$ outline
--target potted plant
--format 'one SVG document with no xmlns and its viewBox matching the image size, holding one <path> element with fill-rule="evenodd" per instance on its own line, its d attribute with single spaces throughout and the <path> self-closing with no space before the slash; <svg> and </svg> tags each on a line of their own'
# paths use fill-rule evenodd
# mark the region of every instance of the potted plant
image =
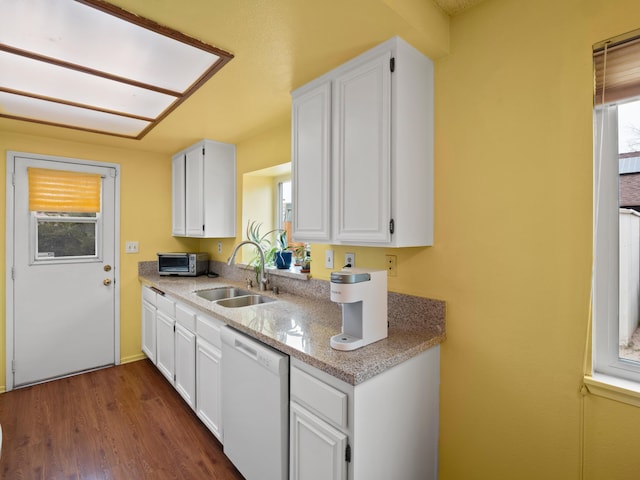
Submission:
<svg viewBox="0 0 640 480">
<path fill-rule="evenodd" d="M 301 273 L 309 273 L 310 271 L 310 267 L 311 259 L 310 255 L 306 255 L 304 259 L 302 260 L 301 265 Z"/>
<path fill-rule="evenodd" d="M 291 265 L 292 256 L 292 252 L 288 249 L 288 244 L 285 230 L 281 230 L 277 238 L 277 249 L 275 254 L 276 264 L 277 269 L 289 269 Z"/>
<path fill-rule="evenodd" d="M 247 239 L 252 241 L 259 245 L 264 255 L 265 263 L 265 267 L 269 266 L 274 267 L 276 260 L 276 255 L 277 247 L 272 244 L 271 235 L 275 233 L 279 235 L 285 232 L 280 229 L 274 229 L 262 234 L 261 231 L 262 223 L 255 221 L 248 221 L 246 232 Z M 248 265 L 253 266 L 256 273 L 256 282 L 260 274 L 260 258 L 258 253 L 248 262 Z"/>
</svg>

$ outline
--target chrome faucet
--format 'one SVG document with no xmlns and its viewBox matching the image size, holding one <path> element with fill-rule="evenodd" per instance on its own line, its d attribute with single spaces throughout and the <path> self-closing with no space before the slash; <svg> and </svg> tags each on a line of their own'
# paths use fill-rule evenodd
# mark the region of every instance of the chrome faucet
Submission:
<svg viewBox="0 0 640 480">
<path fill-rule="evenodd" d="M 233 265 L 237 252 L 241 246 L 248 244 L 255 246 L 258 251 L 260 258 L 260 279 L 259 284 L 260 291 L 268 290 L 269 280 L 265 268 L 265 260 L 263 251 L 259 244 L 250 240 L 246 240 L 239 243 L 235 246 L 233 251 L 227 262 L 228 265 Z"/>
</svg>

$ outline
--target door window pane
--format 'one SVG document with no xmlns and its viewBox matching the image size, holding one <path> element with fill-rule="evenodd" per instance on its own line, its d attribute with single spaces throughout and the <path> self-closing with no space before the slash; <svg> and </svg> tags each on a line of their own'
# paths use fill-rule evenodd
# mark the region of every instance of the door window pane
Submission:
<svg viewBox="0 0 640 480">
<path fill-rule="evenodd" d="M 97 254 L 97 236 L 98 218 L 96 214 L 88 214 L 84 216 L 67 216 L 63 214 L 36 212 L 36 260 L 41 260 L 65 257 L 85 257 L 95 258 Z"/>
</svg>

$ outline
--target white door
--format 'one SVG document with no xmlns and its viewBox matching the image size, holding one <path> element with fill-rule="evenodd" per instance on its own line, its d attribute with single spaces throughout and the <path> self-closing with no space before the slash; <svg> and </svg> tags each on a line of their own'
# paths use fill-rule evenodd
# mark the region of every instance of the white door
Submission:
<svg viewBox="0 0 640 480">
<path fill-rule="evenodd" d="M 7 251 L 8 266 L 12 266 L 12 282 L 7 289 L 7 389 L 17 387 L 118 363 L 119 349 L 119 330 L 116 324 L 118 295 L 116 285 L 116 167 L 99 164 L 8 152 L 8 178 L 13 177 L 13 189 L 7 189 L 7 232 L 13 232 L 13 237 L 9 239 Z M 41 173 L 41 178 L 65 192 L 85 191 L 80 177 L 93 184 L 97 205 L 85 207 L 99 211 L 78 213 L 75 207 L 61 207 L 56 211 L 40 211 L 28 193 L 39 191 L 33 184 L 36 170 Z M 71 187 L 63 180 L 70 177 Z"/>
</svg>

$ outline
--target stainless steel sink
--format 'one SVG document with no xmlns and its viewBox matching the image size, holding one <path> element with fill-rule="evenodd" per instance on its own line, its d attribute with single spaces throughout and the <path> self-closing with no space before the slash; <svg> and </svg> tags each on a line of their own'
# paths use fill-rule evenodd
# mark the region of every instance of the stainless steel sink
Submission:
<svg viewBox="0 0 640 480">
<path fill-rule="evenodd" d="M 217 301 L 218 305 L 229 308 L 235 308 L 266 303 L 274 301 L 274 299 L 260 295 L 250 294 L 251 295 L 240 296 L 229 298 L 224 299 Z"/>
<path fill-rule="evenodd" d="M 217 301 L 219 300 L 242 296 L 252 295 L 251 291 L 239 288 L 233 287 L 216 287 L 218 288 L 206 289 L 193 292 L 198 296 L 204 299 L 211 301 Z"/>
</svg>

